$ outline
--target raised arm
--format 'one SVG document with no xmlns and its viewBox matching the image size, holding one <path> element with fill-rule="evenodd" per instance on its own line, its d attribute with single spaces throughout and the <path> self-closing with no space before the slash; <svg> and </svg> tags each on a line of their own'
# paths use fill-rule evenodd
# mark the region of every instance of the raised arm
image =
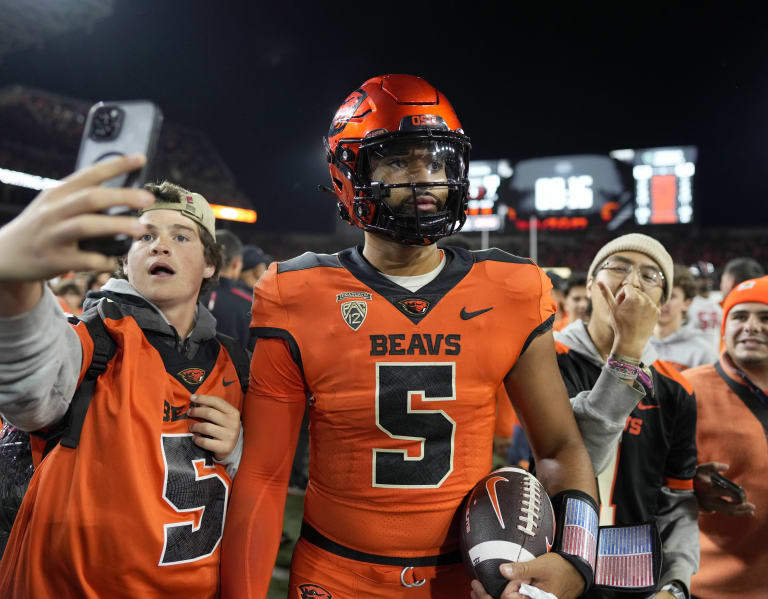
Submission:
<svg viewBox="0 0 768 599">
<path fill-rule="evenodd" d="M 46 291 L 43 281 L 68 270 L 106 270 L 114 268 L 114 258 L 79 251 L 77 243 L 80 238 L 121 233 L 136 234 L 143 229 L 136 218 L 107 216 L 93 213 L 111 206 L 123 204 L 136 208 L 148 205 L 154 200 L 152 195 L 140 190 L 97 188 L 101 181 L 137 168 L 145 162 L 140 155 L 103 162 L 73 174 L 61 185 L 43 192 L 16 218 L 0 230 L 0 414 L 19 428 L 35 430 L 55 422 L 65 413 L 77 383 L 83 357 L 78 336 L 66 322 L 50 291 Z"/>
</svg>

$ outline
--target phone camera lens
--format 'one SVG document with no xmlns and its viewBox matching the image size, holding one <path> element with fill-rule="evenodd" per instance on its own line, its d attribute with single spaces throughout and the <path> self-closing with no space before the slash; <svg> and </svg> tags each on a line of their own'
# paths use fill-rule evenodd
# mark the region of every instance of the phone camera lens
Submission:
<svg viewBox="0 0 768 599">
<path fill-rule="evenodd" d="M 107 141 L 116 138 L 120 130 L 123 117 L 123 111 L 118 107 L 102 107 L 95 112 L 92 122 L 91 133 L 91 137 L 100 141 Z"/>
</svg>

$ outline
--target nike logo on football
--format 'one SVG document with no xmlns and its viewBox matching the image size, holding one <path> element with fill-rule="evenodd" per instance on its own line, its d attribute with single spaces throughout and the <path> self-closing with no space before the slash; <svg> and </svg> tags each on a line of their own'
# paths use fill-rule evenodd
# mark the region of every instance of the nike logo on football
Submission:
<svg viewBox="0 0 768 599">
<path fill-rule="evenodd" d="M 553 546 L 553 543 L 550 543 L 550 542 L 547 536 L 545 536 L 545 541 L 547 549 L 547 552 L 550 552 Z"/>
<path fill-rule="evenodd" d="M 476 311 L 471 312 L 467 312 L 465 307 L 463 307 L 460 313 L 460 317 L 464 320 L 468 320 L 487 312 L 493 309 L 493 307 L 490 307 Z"/>
<path fill-rule="evenodd" d="M 637 405 L 638 409 L 643 410 L 656 409 L 661 407 L 658 405 L 648 405 L 641 402 Z"/>
<path fill-rule="evenodd" d="M 505 529 L 505 524 L 502 515 L 496 491 L 496 484 L 501 481 L 509 482 L 509 480 L 500 476 L 496 476 L 489 478 L 486 482 L 486 489 L 497 517 L 502 528 Z"/>
<path fill-rule="evenodd" d="M 236 382 L 235 380 L 229 381 L 228 382 L 225 378 L 223 381 L 223 386 L 228 386 Z"/>
</svg>

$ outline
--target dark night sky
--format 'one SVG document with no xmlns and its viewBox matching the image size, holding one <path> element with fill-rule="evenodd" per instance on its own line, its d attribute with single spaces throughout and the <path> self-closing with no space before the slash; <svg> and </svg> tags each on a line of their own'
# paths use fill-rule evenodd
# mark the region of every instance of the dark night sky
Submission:
<svg viewBox="0 0 768 599">
<path fill-rule="evenodd" d="M 260 212 L 259 228 L 289 230 L 329 230 L 336 217 L 332 202 L 313 188 L 327 179 L 320 142 L 339 103 L 369 76 L 391 72 L 417 73 L 440 88 L 452 102 L 473 142 L 473 158 L 517 158 L 664 145 L 696 144 L 700 150 L 696 182 L 697 217 L 700 224 L 767 224 L 765 160 L 768 137 L 768 61 L 766 20 L 731 3 L 701 9 L 702 3 L 671 4 L 623 3 L 611 11 L 556 7 L 527 12 L 518 3 L 444 3 L 280 3 L 279 7 L 254 2 L 241 6 L 223 2 L 159 2 L 118 0 L 112 17 L 98 23 L 91 35 L 79 31 L 47 41 L 42 49 L 13 53 L 0 62 L 0 85 L 18 83 L 85 100 L 151 98 L 161 106 L 167 120 L 204 130 L 210 137 Z"/>
</svg>

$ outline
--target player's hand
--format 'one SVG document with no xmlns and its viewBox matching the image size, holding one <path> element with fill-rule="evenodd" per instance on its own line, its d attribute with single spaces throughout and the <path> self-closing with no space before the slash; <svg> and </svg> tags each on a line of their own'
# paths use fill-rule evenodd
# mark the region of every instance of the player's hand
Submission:
<svg viewBox="0 0 768 599">
<path fill-rule="evenodd" d="M 84 271 L 111 272 L 116 268 L 116 259 L 92 252 L 84 252 L 78 248 L 78 241 L 86 238 L 124 234 L 134 237 L 142 233 L 144 228 L 135 217 L 96 214 L 112 206 L 127 205 L 134 209 L 144 208 L 154 202 L 154 196 L 145 190 L 99 187 L 100 183 L 114 177 L 140 168 L 147 160 L 142 154 L 97 163 L 68 176 L 61 185 L 41 192 L 16 218 L 0 230 L 0 282 L 41 281 L 71 270 Z"/>
<path fill-rule="evenodd" d="M 501 595 L 501 599 L 530 599 L 518 592 L 521 584 L 528 584 L 553 594 L 559 599 L 574 599 L 582 594 L 584 587 L 584 580 L 577 570 L 567 561 L 556 553 L 547 553 L 531 561 L 503 564 L 499 567 L 501 574 L 510 581 Z M 472 580 L 471 585 L 471 599 L 492 599 L 478 580 Z"/>
<path fill-rule="evenodd" d="M 652 334 L 659 317 L 660 309 L 644 291 L 633 285 L 623 285 L 614 296 L 612 292 L 603 282 L 599 281 L 597 285 L 609 308 L 612 325 L 614 332 L 614 341 L 612 352 L 640 360 L 642 353 Z"/>
<path fill-rule="evenodd" d="M 674 595 L 667 591 L 661 591 L 653 595 L 653 599 L 675 599 Z"/>
<path fill-rule="evenodd" d="M 220 397 L 208 395 L 191 395 L 191 401 L 193 405 L 188 412 L 188 417 L 197 421 L 190 421 L 189 431 L 193 433 L 193 442 L 201 448 L 211 451 L 217 460 L 223 460 L 231 453 L 235 446 L 240 433 L 240 411 Z"/>
<path fill-rule="evenodd" d="M 746 501 L 741 501 L 728 491 L 712 485 L 711 476 L 714 472 L 724 473 L 730 467 L 725 464 L 713 462 L 698 464 L 694 481 L 694 488 L 701 510 L 712 511 L 734 516 L 749 516 L 755 513 L 755 505 Z"/>
</svg>

